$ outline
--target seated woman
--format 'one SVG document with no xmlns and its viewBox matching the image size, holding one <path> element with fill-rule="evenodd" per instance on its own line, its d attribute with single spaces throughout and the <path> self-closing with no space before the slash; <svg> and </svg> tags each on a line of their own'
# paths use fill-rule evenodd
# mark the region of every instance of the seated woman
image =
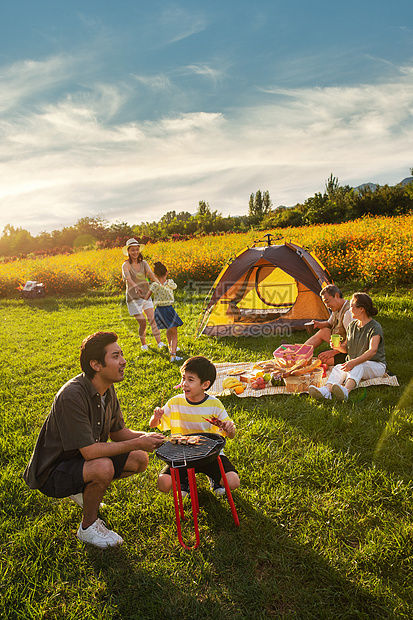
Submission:
<svg viewBox="0 0 413 620">
<path fill-rule="evenodd" d="M 346 341 L 340 344 L 339 350 L 348 354 L 345 363 L 336 365 L 333 369 L 326 385 L 320 388 L 309 386 L 309 395 L 317 399 L 331 399 L 332 394 L 340 400 L 347 400 L 349 392 L 355 388 L 362 379 L 370 379 L 383 376 L 386 370 L 386 364 L 384 347 L 383 332 L 381 325 L 371 317 L 377 315 L 378 311 L 373 305 L 372 299 L 365 293 L 358 292 L 353 295 L 350 302 L 350 308 L 353 319 L 348 326 L 346 332 Z"/>
</svg>

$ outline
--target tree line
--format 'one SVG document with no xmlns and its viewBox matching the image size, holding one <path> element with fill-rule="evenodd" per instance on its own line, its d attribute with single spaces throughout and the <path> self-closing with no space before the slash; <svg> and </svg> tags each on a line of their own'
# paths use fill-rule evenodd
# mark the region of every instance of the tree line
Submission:
<svg viewBox="0 0 413 620">
<path fill-rule="evenodd" d="M 280 207 L 271 212 L 261 220 L 261 227 L 270 228 L 304 226 L 329 223 L 334 224 L 357 219 L 365 215 L 378 216 L 393 216 L 405 214 L 411 211 L 413 207 L 413 182 L 391 186 L 387 185 L 371 187 L 367 185 L 358 189 L 340 185 L 338 179 L 331 174 L 325 185 L 324 193 L 318 193 L 292 208 Z"/>
<path fill-rule="evenodd" d="M 269 192 L 260 190 L 250 195 L 247 215 L 223 217 L 217 210 L 212 210 L 208 203 L 203 200 L 199 201 L 196 213 L 168 211 L 160 220 L 133 225 L 120 221 L 109 224 L 102 215 L 80 218 L 75 225 L 50 232 L 44 231 L 33 237 L 26 229 L 6 225 L 0 238 L 0 257 L 5 260 L 27 256 L 66 253 L 90 247 L 105 248 L 122 246 L 128 238 L 135 237 L 143 243 L 172 239 L 176 241 L 209 234 L 223 234 L 227 232 L 244 232 L 252 228 L 259 230 L 341 222 L 357 219 L 365 215 L 399 215 L 407 213 L 413 209 L 413 182 L 402 185 L 353 188 L 347 185 L 341 186 L 337 178 L 331 174 L 325 185 L 325 190 L 292 207 L 273 207 Z"/>
</svg>

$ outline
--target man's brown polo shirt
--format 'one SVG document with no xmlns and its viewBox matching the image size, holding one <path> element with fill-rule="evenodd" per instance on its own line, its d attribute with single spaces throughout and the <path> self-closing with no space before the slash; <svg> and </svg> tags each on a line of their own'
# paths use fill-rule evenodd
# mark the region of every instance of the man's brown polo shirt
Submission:
<svg viewBox="0 0 413 620">
<path fill-rule="evenodd" d="M 37 489 L 43 485 L 54 468 L 58 463 L 80 457 L 80 449 L 98 442 L 107 442 L 110 433 L 118 431 L 126 426 L 113 385 L 105 392 L 105 407 L 103 411 L 100 395 L 91 382 L 84 374 L 80 374 L 65 384 L 59 391 L 55 398 L 50 412 L 41 429 L 31 458 L 23 475 L 24 479 L 30 488 Z"/>
</svg>

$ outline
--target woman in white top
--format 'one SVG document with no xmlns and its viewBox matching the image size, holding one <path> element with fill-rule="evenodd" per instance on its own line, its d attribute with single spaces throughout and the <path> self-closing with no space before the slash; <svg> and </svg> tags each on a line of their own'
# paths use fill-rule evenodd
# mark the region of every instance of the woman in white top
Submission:
<svg viewBox="0 0 413 620">
<path fill-rule="evenodd" d="M 140 251 L 144 246 L 134 239 L 129 239 L 123 249 L 123 254 L 129 258 L 123 263 L 122 270 L 123 278 L 126 283 L 126 300 L 130 316 L 134 316 L 138 322 L 139 326 L 139 335 L 141 343 L 141 349 L 144 351 L 148 350 L 148 346 L 146 342 L 146 322 L 148 321 L 156 341 L 159 348 L 166 346 L 161 340 L 161 336 L 154 317 L 154 307 L 151 299 L 145 299 L 141 296 L 148 294 L 149 286 L 147 279 L 148 277 L 157 283 L 158 280 L 143 257 Z"/>
</svg>

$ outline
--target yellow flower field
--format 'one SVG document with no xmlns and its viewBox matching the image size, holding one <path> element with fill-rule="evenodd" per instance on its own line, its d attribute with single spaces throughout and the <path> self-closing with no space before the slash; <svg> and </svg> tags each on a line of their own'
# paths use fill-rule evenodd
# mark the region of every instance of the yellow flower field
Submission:
<svg viewBox="0 0 413 620">
<path fill-rule="evenodd" d="M 337 283 L 353 280 L 364 284 L 386 286 L 411 285 L 413 281 L 413 214 L 390 218 L 368 217 L 342 224 L 271 230 L 274 237 L 291 241 L 308 248 L 321 260 Z M 84 252 L 36 259 L 28 259 L 0 264 L 0 297 L 10 297 L 16 295 L 19 287 L 29 279 L 45 283 L 47 294 L 81 293 L 91 289 L 118 291 L 123 289 L 121 266 L 124 259 L 120 248 Z M 171 276 L 181 287 L 190 281 L 203 282 L 213 281 L 225 264 L 233 258 L 237 252 L 262 238 L 266 231 L 249 231 L 248 233 L 203 237 L 186 241 L 149 244 L 144 248 L 144 257 L 152 267 L 155 261 L 162 261 L 168 268 Z"/>
</svg>

